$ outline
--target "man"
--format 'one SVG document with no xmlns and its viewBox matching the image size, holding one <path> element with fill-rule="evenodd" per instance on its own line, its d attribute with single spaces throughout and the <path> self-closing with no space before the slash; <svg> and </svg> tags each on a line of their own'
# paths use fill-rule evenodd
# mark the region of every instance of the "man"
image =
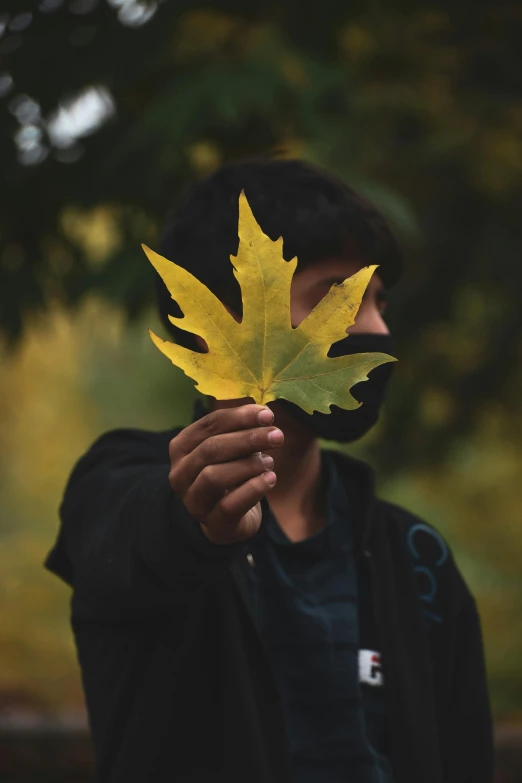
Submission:
<svg viewBox="0 0 522 783">
<path fill-rule="evenodd" d="M 375 498 L 371 468 L 336 451 L 320 448 L 319 439 L 351 442 L 365 434 L 377 420 L 392 363 L 376 368 L 352 393 L 363 403 L 359 410 L 310 415 L 283 399 L 261 407 L 246 399 L 197 403 L 192 424 L 160 433 L 124 428 L 103 434 L 74 466 L 60 509 L 61 531 L 45 565 L 73 587 L 71 620 L 80 664 L 100 783 L 187 781 L 205 783 L 490 783 L 492 779 L 491 727 L 480 630 L 475 604 L 441 535 L 409 512 Z M 159 252 L 192 272 L 216 293 L 236 319 L 241 319 L 241 300 L 228 257 L 237 251 L 238 195 L 243 188 L 262 230 L 274 239 L 283 235 L 285 259 L 299 258 L 291 293 L 291 318 L 296 327 L 333 285 L 370 263 L 379 264 L 349 335 L 332 346 L 329 355 L 371 351 L 395 352 L 384 318 L 386 291 L 401 275 L 400 254 L 383 217 L 337 178 L 301 161 L 253 159 L 228 164 L 187 191 L 165 231 Z M 158 278 L 160 314 L 176 341 L 194 350 L 207 350 L 203 340 L 173 326 L 166 316 L 181 313 Z"/>
</svg>

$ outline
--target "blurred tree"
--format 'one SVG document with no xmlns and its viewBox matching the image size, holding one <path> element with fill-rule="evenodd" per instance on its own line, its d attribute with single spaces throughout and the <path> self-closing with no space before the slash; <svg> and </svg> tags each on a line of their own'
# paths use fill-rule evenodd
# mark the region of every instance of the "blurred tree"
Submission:
<svg viewBox="0 0 522 783">
<path fill-rule="evenodd" d="M 471 430 L 481 409 L 495 399 L 518 406 L 512 371 L 520 351 L 522 266 L 519 262 L 522 228 L 518 213 L 522 167 L 522 53 L 518 43 L 522 29 L 522 9 L 512 3 L 483 0 L 476 4 L 441 2 L 435 7 L 400 0 L 377 7 L 367 3 L 344 4 L 328 0 L 319 9 L 292 2 L 179 2 L 147 3 L 140 0 L 43 0 L 32 14 L 12 8 L 2 14 L 4 31 L 0 43 L 0 159 L 4 196 L 0 209 L 0 328 L 12 346 L 23 333 L 25 315 L 57 298 L 74 306 L 92 289 L 121 304 L 133 319 L 153 300 L 153 272 L 141 253 L 140 242 L 154 244 L 161 221 L 183 183 L 228 159 L 249 152 L 280 150 L 284 155 L 300 155 L 334 169 L 376 201 L 395 224 L 407 247 L 409 275 L 393 298 L 389 321 L 398 339 L 400 363 L 390 413 L 378 445 L 380 463 L 390 471 L 423 459 L 430 462 L 444 456 L 451 441 Z M 77 230 L 82 222 L 101 220 L 113 226 L 112 240 L 92 259 L 89 236 Z"/>
</svg>

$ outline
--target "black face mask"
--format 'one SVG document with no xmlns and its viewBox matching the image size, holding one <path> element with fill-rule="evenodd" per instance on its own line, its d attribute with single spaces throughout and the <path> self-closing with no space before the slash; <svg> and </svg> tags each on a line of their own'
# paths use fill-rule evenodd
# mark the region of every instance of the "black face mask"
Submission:
<svg viewBox="0 0 522 783">
<path fill-rule="evenodd" d="M 351 393 L 362 405 L 356 410 L 344 410 L 332 404 L 329 414 L 314 412 L 310 415 L 297 405 L 285 399 L 277 399 L 278 404 L 287 411 L 299 422 L 319 438 L 347 443 L 357 440 L 367 433 L 377 422 L 393 367 L 394 362 L 388 362 L 374 369 L 369 373 L 368 380 L 358 383 L 351 389 Z M 389 334 L 359 334 L 350 335 L 332 345 L 328 354 L 331 358 L 358 353 L 382 352 L 394 356 L 394 342 Z"/>
</svg>

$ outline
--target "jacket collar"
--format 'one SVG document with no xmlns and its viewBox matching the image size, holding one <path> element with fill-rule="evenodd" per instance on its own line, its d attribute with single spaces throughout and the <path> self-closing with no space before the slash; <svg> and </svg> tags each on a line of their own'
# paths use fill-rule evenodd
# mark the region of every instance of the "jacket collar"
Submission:
<svg viewBox="0 0 522 783">
<path fill-rule="evenodd" d="M 358 488 L 361 493 L 361 516 L 357 515 L 353 521 L 356 549 L 360 554 L 367 554 L 370 546 L 376 499 L 375 494 L 375 475 L 373 469 L 364 462 L 337 450 L 327 449 L 328 453 L 332 456 L 343 480 L 347 484 L 355 479 Z"/>
</svg>

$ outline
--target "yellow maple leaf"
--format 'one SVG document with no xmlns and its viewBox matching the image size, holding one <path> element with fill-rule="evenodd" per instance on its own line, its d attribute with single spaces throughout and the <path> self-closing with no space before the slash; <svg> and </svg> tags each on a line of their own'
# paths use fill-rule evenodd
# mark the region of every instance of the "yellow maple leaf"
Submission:
<svg viewBox="0 0 522 783">
<path fill-rule="evenodd" d="M 338 285 L 334 285 L 298 327 L 292 329 L 290 317 L 290 286 L 297 264 L 297 258 L 285 262 L 282 254 L 283 238 L 273 241 L 262 232 L 242 191 L 239 198 L 238 253 L 230 258 L 242 294 L 243 314 L 241 322 L 237 322 L 213 293 L 188 271 L 142 245 L 143 249 L 182 311 L 185 317 L 167 316 L 177 327 L 201 336 L 208 344 L 208 352 L 200 353 L 162 339 L 148 329 L 153 342 L 170 360 L 196 382 L 196 388 L 202 393 L 220 399 L 252 398 L 257 403 L 264 404 L 283 397 L 309 412 L 329 413 L 331 403 L 348 410 L 361 406 L 350 393 L 351 386 L 367 379 L 371 369 L 396 359 L 384 353 L 361 353 L 332 358 L 327 357 L 331 344 L 347 336 L 345 331 L 353 325 L 365 290 L 377 265 L 365 267 Z"/>
</svg>

